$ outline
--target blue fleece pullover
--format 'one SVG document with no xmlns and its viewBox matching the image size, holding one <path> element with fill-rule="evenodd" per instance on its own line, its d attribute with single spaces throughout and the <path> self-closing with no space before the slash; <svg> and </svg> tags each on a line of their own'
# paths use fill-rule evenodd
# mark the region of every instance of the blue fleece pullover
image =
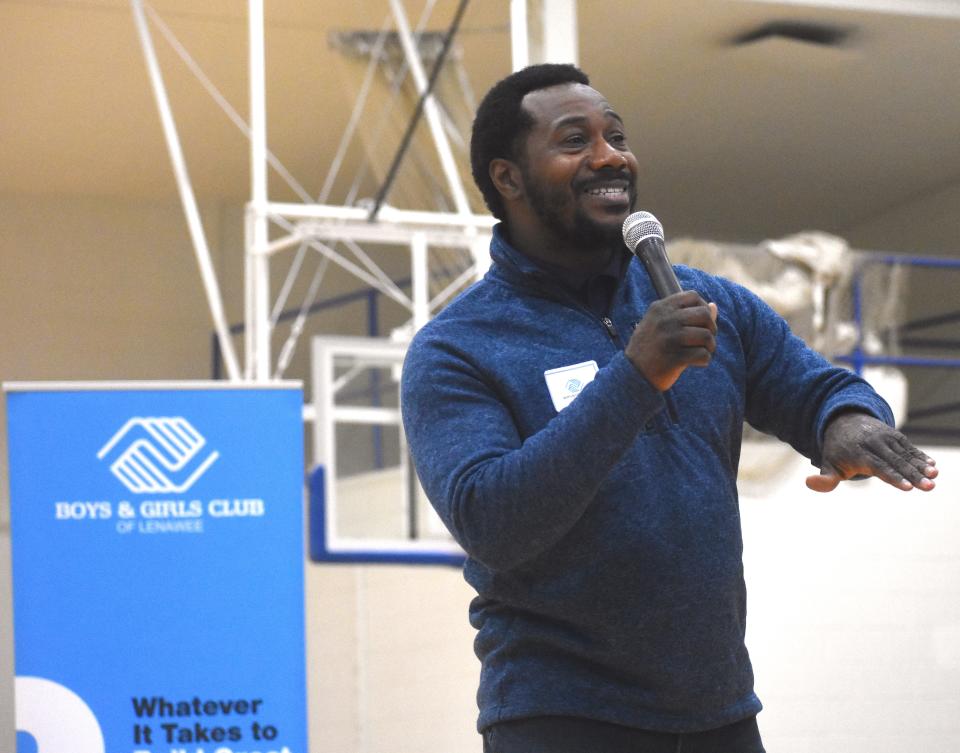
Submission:
<svg viewBox="0 0 960 753">
<path fill-rule="evenodd" d="M 633 259 L 614 297 L 607 323 L 575 301 L 558 282 L 509 245 L 497 227 L 491 247 L 493 265 L 487 274 L 417 334 L 406 357 L 402 381 L 403 423 L 421 483 L 444 523 L 469 555 L 463 573 L 478 595 L 469 607 L 481 669 L 478 729 L 503 720 L 540 715 L 572 715 L 665 732 L 693 732 L 734 722 L 759 712 L 745 638 L 746 601 L 736 480 L 743 420 L 784 440 L 818 464 L 823 427 L 835 411 L 852 406 L 892 423 L 889 407 L 861 378 L 829 363 L 792 334 L 784 321 L 754 294 L 730 282 L 681 265 L 675 268 L 682 288 L 695 290 L 719 307 L 717 350 L 708 368 L 688 368 L 666 393 L 656 391 L 624 356 L 624 345 L 655 294 L 641 266 Z M 599 370 L 573 401 L 557 412 L 543 372 L 595 360 Z"/>
</svg>

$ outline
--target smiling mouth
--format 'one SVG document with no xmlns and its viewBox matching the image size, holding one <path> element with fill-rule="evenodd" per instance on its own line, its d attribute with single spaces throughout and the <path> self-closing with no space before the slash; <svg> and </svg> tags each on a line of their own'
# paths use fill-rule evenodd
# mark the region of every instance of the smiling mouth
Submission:
<svg viewBox="0 0 960 753">
<path fill-rule="evenodd" d="M 590 197 L 599 199 L 604 201 L 619 202 L 629 200 L 628 185 L 619 181 L 618 183 L 613 183 L 595 184 L 584 189 L 583 193 Z"/>
<path fill-rule="evenodd" d="M 595 196 L 607 196 L 620 195 L 626 193 L 626 188 L 622 186 L 603 186 L 599 187 L 591 188 L 585 191 L 587 194 Z"/>
</svg>

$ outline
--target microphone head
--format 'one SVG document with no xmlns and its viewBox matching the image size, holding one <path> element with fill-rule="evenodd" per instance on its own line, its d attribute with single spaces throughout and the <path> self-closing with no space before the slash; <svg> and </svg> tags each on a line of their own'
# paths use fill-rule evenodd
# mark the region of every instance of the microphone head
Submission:
<svg viewBox="0 0 960 753">
<path fill-rule="evenodd" d="M 652 213 L 644 211 L 639 211 L 629 215 L 625 220 L 622 227 L 622 231 L 624 242 L 631 253 L 635 253 L 640 242 L 647 238 L 653 237 L 663 242 L 664 236 L 662 225 Z"/>
</svg>

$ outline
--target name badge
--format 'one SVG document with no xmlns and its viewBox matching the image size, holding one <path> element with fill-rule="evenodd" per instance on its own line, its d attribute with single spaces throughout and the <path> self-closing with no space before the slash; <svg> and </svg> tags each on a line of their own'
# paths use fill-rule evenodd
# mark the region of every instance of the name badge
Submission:
<svg viewBox="0 0 960 753">
<path fill-rule="evenodd" d="M 579 395 L 583 388 L 593 380 L 598 370 L 597 362 L 592 361 L 551 369 L 544 372 L 546 383 L 555 408 L 559 412 L 568 405 Z"/>
</svg>

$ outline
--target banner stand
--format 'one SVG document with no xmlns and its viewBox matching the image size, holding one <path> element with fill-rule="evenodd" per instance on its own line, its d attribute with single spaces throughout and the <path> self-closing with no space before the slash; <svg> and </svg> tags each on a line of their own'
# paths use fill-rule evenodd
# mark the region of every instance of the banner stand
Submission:
<svg viewBox="0 0 960 753">
<path fill-rule="evenodd" d="M 218 382 L 124 382 L 116 383 L 6 383 L 10 480 L 17 753 L 229 753 L 243 751 L 307 753 L 304 631 L 303 436 L 301 385 L 292 381 L 250 386 Z"/>
</svg>

